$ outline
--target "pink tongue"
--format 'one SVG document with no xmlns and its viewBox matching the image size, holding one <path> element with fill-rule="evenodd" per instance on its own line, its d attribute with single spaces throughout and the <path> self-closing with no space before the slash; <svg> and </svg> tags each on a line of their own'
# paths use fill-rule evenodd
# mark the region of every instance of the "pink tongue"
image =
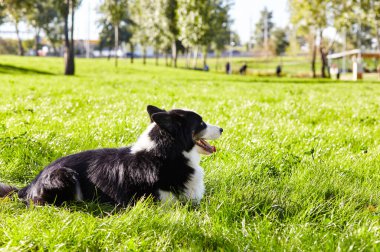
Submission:
<svg viewBox="0 0 380 252">
<path fill-rule="evenodd" d="M 216 148 L 215 146 L 211 146 L 208 142 L 202 139 L 201 141 L 206 148 L 206 149 L 212 153 L 216 152 Z"/>
</svg>

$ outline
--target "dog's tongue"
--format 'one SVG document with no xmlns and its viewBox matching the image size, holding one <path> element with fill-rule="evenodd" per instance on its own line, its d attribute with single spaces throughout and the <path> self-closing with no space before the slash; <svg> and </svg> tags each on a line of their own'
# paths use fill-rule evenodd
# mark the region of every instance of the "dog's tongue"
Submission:
<svg viewBox="0 0 380 252">
<path fill-rule="evenodd" d="M 216 152 L 216 148 L 217 147 L 213 146 L 212 147 L 213 152 Z"/>
<path fill-rule="evenodd" d="M 202 139 L 201 139 L 197 141 L 197 145 L 204 149 L 207 153 L 211 154 L 215 152 L 216 152 L 216 148 L 215 146 L 211 146 L 206 140 Z"/>
</svg>

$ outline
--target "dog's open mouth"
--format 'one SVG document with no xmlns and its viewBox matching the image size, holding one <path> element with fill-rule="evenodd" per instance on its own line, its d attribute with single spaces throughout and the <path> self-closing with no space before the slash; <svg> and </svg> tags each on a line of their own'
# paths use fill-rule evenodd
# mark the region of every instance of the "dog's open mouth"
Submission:
<svg viewBox="0 0 380 252">
<path fill-rule="evenodd" d="M 215 146 L 211 146 L 207 141 L 203 139 L 200 139 L 195 141 L 195 144 L 201 148 L 207 153 L 204 154 L 211 154 L 215 152 L 216 152 L 216 148 Z"/>
</svg>

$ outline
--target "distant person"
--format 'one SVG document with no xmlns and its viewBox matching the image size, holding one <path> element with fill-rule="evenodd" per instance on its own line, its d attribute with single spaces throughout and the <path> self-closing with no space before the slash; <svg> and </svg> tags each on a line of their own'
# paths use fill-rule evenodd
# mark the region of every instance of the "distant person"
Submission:
<svg viewBox="0 0 380 252">
<path fill-rule="evenodd" d="M 227 62 L 225 67 L 226 73 L 227 74 L 231 74 L 231 66 L 230 62 Z"/>
<path fill-rule="evenodd" d="M 276 73 L 277 77 L 281 77 L 282 69 L 282 67 L 280 63 L 276 68 Z"/>
<path fill-rule="evenodd" d="M 332 64 L 332 67 L 331 65 L 330 70 L 331 76 L 338 80 L 339 80 L 340 76 L 340 71 L 336 64 Z"/>
<path fill-rule="evenodd" d="M 209 66 L 206 64 L 205 63 L 203 70 L 205 71 L 209 71 Z"/>
<path fill-rule="evenodd" d="M 240 68 L 239 72 L 241 75 L 245 75 L 247 70 L 247 65 L 245 62 L 241 68 Z"/>
</svg>

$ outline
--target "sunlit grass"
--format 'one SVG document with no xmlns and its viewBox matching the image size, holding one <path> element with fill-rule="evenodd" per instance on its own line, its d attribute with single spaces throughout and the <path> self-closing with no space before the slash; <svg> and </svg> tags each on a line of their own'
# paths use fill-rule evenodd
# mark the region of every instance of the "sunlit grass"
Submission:
<svg viewBox="0 0 380 252">
<path fill-rule="evenodd" d="M 73 204 L 58 208 L 50 206 L 27 208 L 17 200 L 0 199 L 0 245 L 5 251 L 34 250 L 133 250 L 197 250 L 253 251 L 288 250 L 316 251 L 380 250 L 380 234 L 379 208 L 380 200 L 380 85 L 375 82 L 350 83 L 321 80 L 262 78 L 250 76 L 231 76 L 147 65 L 121 60 L 119 68 L 115 69 L 111 60 L 77 60 L 77 76 L 63 77 L 63 59 L 0 57 L 2 64 L 14 67 L 0 68 L 0 181 L 20 186 L 27 184 L 45 165 L 61 156 L 92 148 L 125 146 L 133 142 L 149 123 L 145 108 L 149 103 L 168 109 L 176 107 L 192 108 L 200 113 L 206 121 L 224 127 L 224 135 L 214 143 L 219 151 L 215 155 L 203 158 L 201 164 L 205 170 L 206 195 L 198 208 L 180 205 L 158 205 L 147 200 L 130 209 L 115 209 L 111 206 L 93 203 Z"/>
</svg>

